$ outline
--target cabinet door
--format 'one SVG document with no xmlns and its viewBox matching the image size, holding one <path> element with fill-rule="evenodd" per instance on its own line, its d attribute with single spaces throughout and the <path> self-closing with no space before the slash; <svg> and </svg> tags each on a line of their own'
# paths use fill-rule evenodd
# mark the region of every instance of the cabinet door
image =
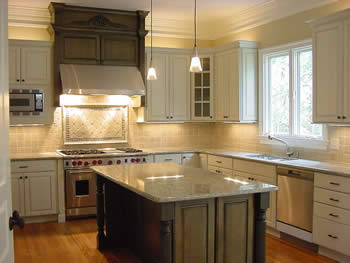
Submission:
<svg viewBox="0 0 350 263">
<path fill-rule="evenodd" d="M 21 173 L 13 173 L 11 177 L 12 189 L 12 206 L 13 210 L 17 210 L 20 214 L 22 216 L 26 216 L 25 206 L 24 199 L 25 201 L 24 192 L 24 175 Z"/>
<path fill-rule="evenodd" d="M 208 200 L 199 200 L 179 202 L 175 203 L 175 240 L 174 253 L 175 263 L 188 263 L 192 262 L 201 263 L 215 263 L 214 255 L 215 239 L 214 235 L 215 227 L 215 203 L 213 198 Z"/>
<path fill-rule="evenodd" d="M 56 172 L 38 172 L 36 173 L 25 173 L 25 207 L 27 216 L 32 216 L 53 214 L 57 213 L 56 204 L 57 200 L 56 193 L 56 181 L 57 179 Z"/>
<path fill-rule="evenodd" d="M 9 61 L 9 83 L 12 84 L 19 84 L 21 79 L 20 73 L 21 57 L 20 59 L 21 53 L 21 49 L 17 47 L 9 47 L 8 59 Z"/>
<path fill-rule="evenodd" d="M 225 83 L 228 79 L 225 79 L 225 65 L 227 61 L 225 58 L 225 55 L 221 54 L 216 56 L 215 61 L 215 91 L 216 89 L 215 96 L 216 116 L 216 120 L 222 121 L 225 120 L 226 114 L 225 96 L 226 92 L 225 91 Z"/>
<path fill-rule="evenodd" d="M 161 162 L 171 162 L 179 164 L 182 164 L 181 155 L 182 154 L 158 154 L 160 155 L 155 155 L 155 161 L 156 163 Z"/>
<path fill-rule="evenodd" d="M 240 48 L 240 64 L 239 77 L 240 81 L 239 102 L 240 107 L 239 110 L 239 114 L 237 120 L 244 121 L 257 121 L 257 50 L 248 48 Z"/>
<path fill-rule="evenodd" d="M 168 56 L 160 54 L 153 54 L 153 66 L 155 67 L 157 74 L 157 80 L 147 80 L 147 121 L 165 121 L 169 119 L 168 110 L 168 93 L 169 95 L 168 88 Z M 150 58 L 148 55 L 148 61 L 147 65 L 149 65 Z"/>
<path fill-rule="evenodd" d="M 109 65 L 138 66 L 138 37 L 131 37 L 113 36 L 107 35 L 109 36 L 101 36 L 101 64 Z"/>
<path fill-rule="evenodd" d="M 183 165 L 195 168 L 200 168 L 200 163 L 199 154 L 195 153 L 189 153 L 187 154 L 182 154 L 182 165 Z"/>
<path fill-rule="evenodd" d="M 100 64 L 100 39 L 99 35 L 91 34 L 74 34 L 66 33 L 61 36 L 61 63 L 65 63 L 88 64 Z"/>
<path fill-rule="evenodd" d="M 343 117 L 345 117 L 344 121 L 346 122 L 350 122 L 350 20 L 346 20 L 344 23 L 344 75 L 344 82 L 345 80 L 344 87 L 344 112 Z"/>
<path fill-rule="evenodd" d="M 192 120 L 213 120 L 214 109 L 213 104 L 213 91 L 214 83 L 213 78 L 214 80 L 213 71 L 213 56 L 205 56 L 201 57 L 201 61 L 203 69 L 203 71 L 198 73 L 192 73 L 191 100 Z"/>
<path fill-rule="evenodd" d="M 321 26 L 313 30 L 313 122 L 319 123 L 336 122 L 343 122 L 342 118 L 343 114 L 343 59 L 344 54 L 343 49 L 343 23 L 333 23 Z"/>
<path fill-rule="evenodd" d="M 189 120 L 190 112 L 190 74 L 189 70 L 190 64 L 190 57 L 186 55 L 171 55 L 169 60 L 170 66 L 170 74 L 169 72 L 170 79 L 170 92 L 169 96 L 170 108 L 170 120 L 178 121 L 182 121 Z"/>
<path fill-rule="evenodd" d="M 50 69 L 51 71 L 50 63 L 51 59 L 50 58 L 50 48 L 30 47 L 21 48 L 21 80 L 22 84 L 32 84 L 45 85 L 49 84 L 50 80 Z"/>
<path fill-rule="evenodd" d="M 216 262 L 219 263 L 233 262 L 238 263 L 246 263 L 253 262 L 253 237 L 254 233 L 253 228 L 254 217 L 253 200 L 252 195 L 248 196 L 226 197 L 217 199 L 216 237 Z"/>
</svg>

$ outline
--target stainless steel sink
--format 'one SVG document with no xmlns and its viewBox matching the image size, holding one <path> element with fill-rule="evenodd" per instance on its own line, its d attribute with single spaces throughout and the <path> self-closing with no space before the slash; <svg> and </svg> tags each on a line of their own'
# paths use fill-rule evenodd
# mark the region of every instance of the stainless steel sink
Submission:
<svg viewBox="0 0 350 263">
<path fill-rule="evenodd" d="M 275 160 L 282 161 L 295 160 L 298 158 L 285 157 L 276 155 L 262 154 L 247 154 L 246 156 L 251 158 L 255 158 L 265 160 Z"/>
</svg>

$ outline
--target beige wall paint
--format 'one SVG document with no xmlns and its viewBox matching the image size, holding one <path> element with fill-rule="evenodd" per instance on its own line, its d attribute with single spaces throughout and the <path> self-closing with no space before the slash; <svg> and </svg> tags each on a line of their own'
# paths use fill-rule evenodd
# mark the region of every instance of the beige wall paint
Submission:
<svg viewBox="0 0 350 263">
<path fill-rule="evenodd" d="M 311 38 L 311 30 L 306 21 L 319 17 L 325 16 L 330 14 L 350 7 L 350 0 L 339 0 L 338 2 L 318 8 L 313 9 L 294 15 L 248 30 L 244 31 L 222 38 L 216 40 L 213 46 L 218 46 L 238 40 L 246 40 L 259 42 L 259 48 L 264 48 L 301 40 Z"/>
</svg>

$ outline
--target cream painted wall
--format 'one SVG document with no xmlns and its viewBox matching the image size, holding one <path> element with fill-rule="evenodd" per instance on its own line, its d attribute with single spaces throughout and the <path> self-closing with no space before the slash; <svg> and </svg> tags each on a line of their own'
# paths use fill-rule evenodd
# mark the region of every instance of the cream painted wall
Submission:
<svg viewBox="0 0 350 263">
<path fill-rule="evenodd" d="M 339 0 L 338 2 L 318 8 L 313 9 L 266 24 L 249 30 L 244 31 L 222 38 L 216 40 L 213 46 L 218 46 L 238 40 L 246 40 L 259 42 L 259 48 L 264 48 L 287 43 L 306 39 L 312 36 L 310 28 L 306 21 L 319 17 L 325 16 L 330 14 L 350 7 L 350 0 Z"/>
</svg>

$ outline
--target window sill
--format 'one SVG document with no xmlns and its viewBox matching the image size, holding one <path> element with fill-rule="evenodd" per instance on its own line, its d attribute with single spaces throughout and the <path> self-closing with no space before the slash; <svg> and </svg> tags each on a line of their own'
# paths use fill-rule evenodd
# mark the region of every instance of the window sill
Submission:
<svg viewBox="0 0 350 263">
<path fill-rule="evenodd" d="M 309 138 L 302 138 L 286 136 L 276 136 L 276 137 L 284 140 L 288 143 L 290 147 L 294 147 L 312 149 L 323 150 L 327 150 L 329 142 L 323 139 Z M 283 146 L 283 144 L 279 142 L 270 140 L 266 136 L 260 135 L 259 138 L 260 139 L 260 143 L 264 144 L 275 145 L 279 145 Z"/>
</svg>

